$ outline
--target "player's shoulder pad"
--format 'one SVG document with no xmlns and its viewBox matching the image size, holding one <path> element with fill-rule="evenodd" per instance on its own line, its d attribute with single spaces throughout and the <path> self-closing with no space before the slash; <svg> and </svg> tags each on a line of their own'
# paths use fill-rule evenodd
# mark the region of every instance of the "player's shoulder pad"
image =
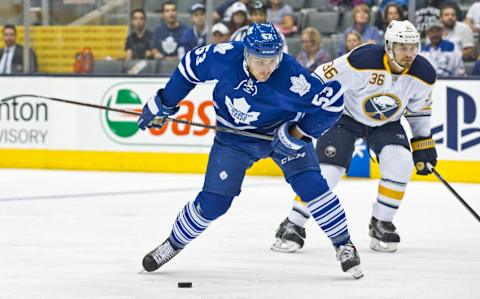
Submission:
<svg viewBox="0 0 480 299">
<path fill-rule="evenodd" d="M 244 47 L 243 42 L 239 42 L 233 41 L 234 42 L 229 42 L 211 45 L 210 51 L 212 55 L 214 55 L 216 59 L 220 59 L 224 58 L 226 60 L 230 60 L 234 57 L 239 57 L 243 58 L 243 53 Z"/>
<path fill-rule="evenodd" d="M 347 59 L 349 63 L 353 68 L 362 70 L 373 69 L 384 70 L 385 68 L 383 62 L 384 50 L 383 46 L 372 44 L 366 44 L 356 48 L 349 53 Z"/>
<path fill-rule="evenodd" d="M 291 54 L 284 53 L 283 56 L 282 60 L 279 66 L 278 70 L 287 71 L 295 71 L 302 68 L 302 67 L 295 58 L 290 55 Z"/>
<path fill-rule="evenodd" d="M 435 83 L 436 79 L 436 72 L 435 70 L 428 60 L 424 57 L 420 55 L 417 55 L 411 67 L 407 73 L 408 74 L 417 78 L 431 85 Z"/>
</svg>

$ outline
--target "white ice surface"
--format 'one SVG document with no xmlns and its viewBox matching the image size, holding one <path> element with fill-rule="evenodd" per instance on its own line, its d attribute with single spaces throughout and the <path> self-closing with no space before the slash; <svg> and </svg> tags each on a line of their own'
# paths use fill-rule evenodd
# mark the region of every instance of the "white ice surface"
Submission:
<svg viewBox="0 0 480 299">
<path fill-rule="evenodd" d="M 377 189 L 377 180 L 343 180 L 336 190 L 346 210 L 352 238 L 360 252 L 365 278 L 357 280 L 342 272 L 330 242 L 312 220 L 307 223 L 307 244 L 301 252 L 293 254 L 270 252 L 275 228 L 288 214 L 293 193 L 281 178 L 247 177 L 242 191 L 227 214 L 213 223 L 205 232 L 170 262 L 156 272 L 149 274 L 138 274 L 143 256 L 167 237 L 177 213 L 189 199 L 194 199 L 203 182 L 203 176 L 129 173 L 11 170 L 0 170 L 0 298 L 303 298 L 480 298 L 480 225 L 441 183 L 411 183 L 395 221 L 402 240 L 396 253 L 376 253 L 369 249 L 368 224 Z M 480 184 L 452 184 L 473 208 L 480 212 Z M 192 289 L 178 289 L 176 283 L 181 281 L 193 282 Z"/>
</svg>

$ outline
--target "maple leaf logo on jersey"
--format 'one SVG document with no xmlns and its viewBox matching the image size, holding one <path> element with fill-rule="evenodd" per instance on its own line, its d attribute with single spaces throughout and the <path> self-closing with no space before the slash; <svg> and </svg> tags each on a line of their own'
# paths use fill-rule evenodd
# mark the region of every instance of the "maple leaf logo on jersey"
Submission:
<svg viewBox="0 0 480 299">
<path fill-rule="evenodd" d="M 166 54 L 170 54 L 174 53 L 177 48 L 178 45 L 174 38 L 171 36 L 169 36 L 161 42 L 163 50 L 164 50 Z"/>
<path fill-rule="evenodd" d="M 218 53 L 217 52 L 223 55 L 226 54 L 227 51 L 232 49 L 234 48 L 232 44 L 230 43 L 223 43 L 221 44 L 217 44 L 214 49 L 214 53 Z"/>
<path fill-rule="evenodd" d="M 233 101 L 226 95 L 225 103 L 227 107 L 230 114 L 234 120 L 236 124 L 240 123 L 250 125 L 251 122 L 258 120 L 259 112 L 249 112 L 251 106 L 246 102 L 245 98 L 234 98 Z"/>
<path fill-rule="evenodd" d="M 292 85 L 290 88 L 290 91 L 297 93 L 301 96 L 302 96 L 309 92 L 310 88 L 311 88 L 311 84 L 308 82 L 303 74 L 299 74 L 301 75 L 298 77 L 293 76 L 290 78 Z"/>
</svg>

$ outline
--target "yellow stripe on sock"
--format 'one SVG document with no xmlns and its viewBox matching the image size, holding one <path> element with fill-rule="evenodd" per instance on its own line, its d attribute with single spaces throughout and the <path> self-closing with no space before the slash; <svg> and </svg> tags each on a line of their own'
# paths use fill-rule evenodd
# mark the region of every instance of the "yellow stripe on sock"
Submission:
<svg viewBox="0 0 480 299">
<path fill-rule="evenodd" d="M 393 190 L 388 188 L 381 185 L 379 185 L 378 192 L 381 195 L 397 200 L 402 200 L 405 192 Z"/>
</svg>

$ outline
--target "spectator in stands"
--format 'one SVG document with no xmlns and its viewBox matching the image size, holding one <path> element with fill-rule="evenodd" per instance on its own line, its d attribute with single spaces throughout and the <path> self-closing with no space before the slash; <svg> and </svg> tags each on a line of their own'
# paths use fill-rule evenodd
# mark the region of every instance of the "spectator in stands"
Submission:
<svg viewBox="0 0 480 299">
<path fill-rule="evenodd" d="M 474 65 L 472 72 L 472 75 L 475 76 L 480 76 L 480 55 L 479 57 L 475 64 Z"/>
<path fill-rule="evenodd" d="M 229 30 L 227 26 L 225 24 L 221 23 L 217 23 L 212 26 L 212 42 L 215 44 L 228 42 L 230 38 Z"/>
<path fill-rule="evenodd" d="M 258 24 L 267 22 L 266 18 L 267 14 L 267 6 L 261 1 L 257 0 L 252 2 L 249 8 L 250 21 Z M 232 34 L 230 40 L 235 41 L 243 41 L 249 27 L 249 25 L 240 28 Z M 288 46 L 284 35 L 280 31 L 279 34 L 284 42 L 283 49 L 283 53 L 288 53 Z"/>
<path fill-rule="evenodd" d="M 440 17 L 440 9 L 437 8 L 432 6 L 426 6 L 428 7 L 423 7 L 416 10 L 415 15 L 415 25 L 420 34 L 421 34 L 422 38 L 426 36 L 425 35 L 426 27 L 435 19 L 439 19 Z"/>
<path fill-rule="evenodd" d="M 379 7 L 382 12 L 386 12 L 386 9 L 389 4 L 396 4 L 396 5 L 401 7 L 402 10 L 408 10 L 408 0 L 384 0 L 380 1 L 380 7 Z"/>
<path fill-rule="evenodd" d="M 344 33 L 344 37 L 348 33 L 352 31 L 357 31 L 362 37 L 362 42 L 379 44 L 383 44 L 383 39 L 377 27 L 369 25 L 371 14 L 370 8 L 366 4 L 362 4 L 355 7 L 352 12 L 353 26 L 346 29 Z M 339 44 L 339 50 L 338 52 L 339 56 L 345 54 L 345 45 L 343 41 Z"/>
<path fill-rule="evenodd" d="M 268 0 L 267 9 L 267 21 L 273 23 L 280 32 L 286 36 L 292 35 L 298 32 L 298 28 L 295 24 L 294 14 L 293 8 L 289 4 L 285 4 L 283 0 Z"/>
<path fill-rule="evenodd" d="M 247 8 L 242 2 L 235 2 L 231 7 L 231 19 L 227 26 L 229 29 L 231 36 L 233 37 L 235 32 L 240 29 L 242 31 L 242 27 L 247 28 L 250 23 L 250 21 L 248 17 L 248 13 Z"/>
<path fill-rule="evenodd" d="M 357 32 L 355 31 L 351 31 L 345 35 L 344 43 L 345 45 L 345 53 L 347 53 L 351 51 L 353 49 L 357 47 L 362 44 L 362 40 L 361 35 Z"/>
<path fill-rule="evenodd" d="M 153 36 L 152 32 L 145 28 L 146 20 L 146 15 L 144 9 L 136 9 L 131 12 L 130 18 L 132 33 L 127 37 L 125 45 L 125 67 L 131 59 L 143 59 L 152 58 L 153 56 L 152 48 Z"/>
<path fill-rule="evenodd" d="M 480 32 L 480 2 L 474 2 L 468 10 L 464 21 L 467 25 L 469 25 L 473 32 Z"/>
<path fill-rule="evenodd" d="M 383 16 L 377 17 L 376 20 L 377 20 L 375 25 L 384 33 L 388 25 L 392 20 L 403 21 L 404 19 L 404 12 L 403 8 L 399 5 L 393 2 L 391 2 L 387 5 L 386 5 L 383 11 L 383 15 L 379 9 L 379 13 Z"/>
<path fill-rule="evenodd" d="M 428 25 L 426 33 L 429 41 L 424 44 L 421 49 L 420 54 L 426 58 L 432 65 L 436 71 L 437 75 L 446 77 L 453 76 L 466 76 L 465 67 L 462 58 L 462 53 L 453 42 L 443 39 L 443 24 L 438 20 L 434 20 Z"/>
<path fill-rule="evenodd" d="M 372 0 L 368 1 L 364 0 L 330 0 L 330 4 L 336 7 L 340 6 L 343 7 L 354 7 L 361 4 L 365 4 L 367 2 L 376 2 Z"/>
<path fill-rule="evenodd" d="M 184 31 L 185 31 L 189 28 L 177 20 L 177 15 L 176 4 L 171 1 L 165 1 L 161 7 L 162 19 L 163 19 L 162 23 L 156 28 L 154 36 L 154 46 L 153 53 L 155 59 L 168 59 L 173 60 L 178 59 L 178 47 L 180 39 Z"/>
<path fill-rule="evenodd" d="M 227 24 L 231 21 L 232 11 L 232 7 L 235 2 L 240 2 L 248 6 L 250 2 L 250 0 L 227 0 L 222 4 L 214 11 L 213 16 L 213 22 L 216 23 L 220 21 L 225 22 L 223 23 Z"/>
<path fill-rule="evenodd" d="M 180 60 L 184 55 L 185 53 L 196 47 L 205 46 L 207 37 L 206 36 L 207 30 L 206 25 L 205 6 L 200 3 L 195 3 L 190 7 L 191 21 L 193 26 L 187 30 L 183 33 L 180 39 L 178 52 Z"/>
<path fill-rule="evenodd" d="M 0 74 L 9 74 L 24 73 L 24 67 L 23 63 L 24 57 L 23 50 L 23 46 L 16 43 L 16 33 L 17 35 L 16 26 L 8 24 L 3 27 L 3 36 L 4 48 L 0 49 Z M 38 67 L 36 55 L 33 49 L 30 49 L 30 62 L 29 72 L 37 72 Z"/>
<path fill-rule="evenodd" d="M 475 58 L 474 37 L 472 30 L 470 29 L 468 25 L 464 23 L 457 20 L 455 5 L 450 3 L 447 3 L 442 6 L 440 14 L 440 19 L 443 24 L 443 35 L 444 39 L 448 40 L 456 44 L 458 48 L 462 51 L 464 61 L 465 60 L 471 60 Z"/>
<path fill-rule="evenodd" d="M 297 54 L 297 60 L 302 66 L 306 68 L 312 73 L 318 66 L 331 60 L 332 60 L 329 54 L 326 50 L 322 48 L 322 38 L 320 32 L 316 29 L 312 27 L 307 27 L 302 31 L 301 35 L 302 51 Z"/>
</svg>

